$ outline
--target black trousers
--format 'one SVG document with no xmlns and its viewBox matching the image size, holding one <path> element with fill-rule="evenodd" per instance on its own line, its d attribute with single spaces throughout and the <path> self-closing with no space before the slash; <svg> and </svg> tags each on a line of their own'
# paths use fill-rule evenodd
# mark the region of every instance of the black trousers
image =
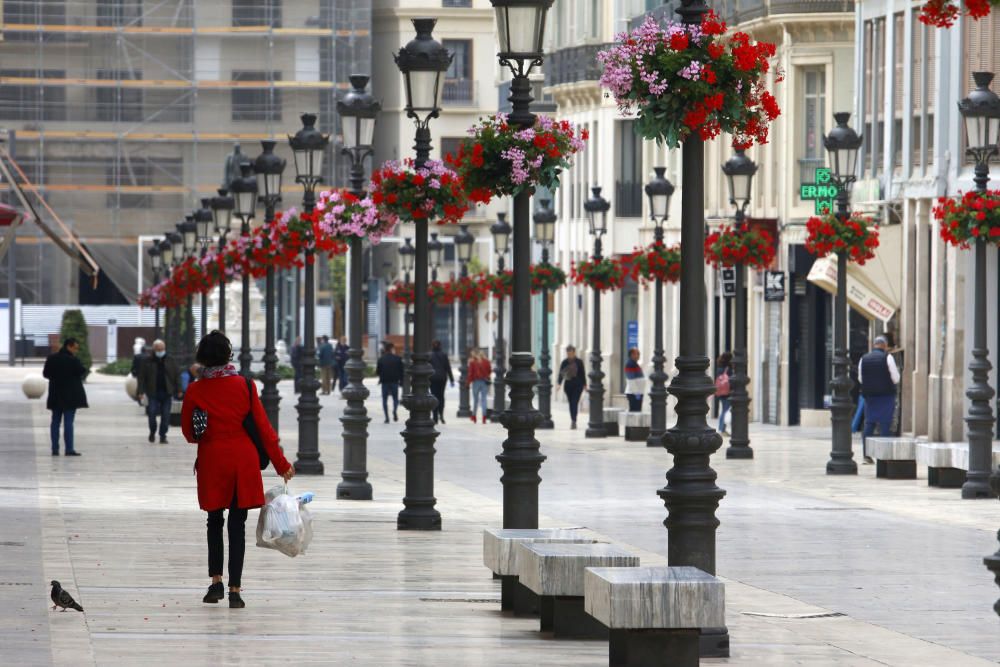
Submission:
<svg viewBox="0 0 1000 667">
<path fill-rule="evenodd" d="M 583 392 L 583 387 L 566 384 L 565 383 L 564 388 L 569 406 L 569 409 L 572 422 L 576 422 L 578 414 L 579 401 Z"/>
<path fill-rule="evenodd" d="M 240 587 L 245 555 L 245 524 L 248 514 L 248 509 L 240 509 L 236 507 L 235 496 L 229 511 L 228 532 L 230 554 L 228 563 L 229 587 Z M 208 511 L 207 530 L 209 577 L 221 576 L 223 572 L 224 549 L 223 540 L 224 509 Z"/>
<path fill-rule="evenodd" d="M 399 396 L 398 398 L 399 387 L 398 383 L 383 383 L 381 386 L 382 404 L 386 421 L 390 420 L 389 419 L 388 401 L 391 396 L 393 404 L 393 415 L 395 416 L 398 410 Z"/>
<path fill-rule="evenodd" d="M 430 390 L 432 394 L 437 400 L 437 405 L 433 411 L 433 415 L 436 421 L 439 419 L 443 418 L 443 415 L 445 403 L 445 388 L 448 380 L 436 380 L 432 379 L 430 382 Z"/>
</svg>

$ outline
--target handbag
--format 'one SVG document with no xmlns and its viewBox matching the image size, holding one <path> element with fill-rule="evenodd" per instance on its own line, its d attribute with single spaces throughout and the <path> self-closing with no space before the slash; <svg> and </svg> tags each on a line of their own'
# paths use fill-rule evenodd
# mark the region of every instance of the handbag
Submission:
<svg viewBox="0 0 1000 667">
<path fill-rule="evenodd" d="M 196 441 L 200 441 L 208 427 L 208 413 L 196 407 L 192 412 L 192 430 Z"/>
<path fill-rule="evenodd" d="M 250 378 L 244 377 L 246 384 L 250 400 L 250 408 L 243 421 L 243 427 L 253 443 L 256 449 L 258 455 L 260 470 L 265 470 L 270 463 L 270 460 L 263 443 L 253 416 L 253 403 L 254 393 L 250 384 L 251 382 Z"/>
</svg>

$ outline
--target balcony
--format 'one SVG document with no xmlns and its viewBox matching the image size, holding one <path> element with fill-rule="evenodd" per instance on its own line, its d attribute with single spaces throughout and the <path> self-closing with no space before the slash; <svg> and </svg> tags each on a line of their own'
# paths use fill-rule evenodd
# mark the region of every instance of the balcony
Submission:
<svg viewBox="0 0 1000 667">
<path fill-rule="evenodd" d="M 475 81 L 471 79 L 446 79 L 442 93 L 442 104 L 445 106 L 475 106 L 476 98 L 476 92 Z"/>
<path fill-rule="evenodd" d="M 717 0 L 712 4 L 717 13 L 731 26 L 768 16 L 788 14 L 821 13 L 854 13 L 854 0 Z M 661 21 L 667 19 L 677 21 L 680 17 L 674 12 L 680 3 L 676 0 L 672 0 L 659 7 L 632 19 L 630 26 L 633 30 L 644 21 L 645 17 L 650 15 Z"/>
<path fill-rule="evenodd" d="M 610 45 L 608 44 L 592 44 L 562 49 L 554 52 L 545 60 L 546 86 L 554 86 L 585 81 L 598 81 L 601 75 L 601 68 L 597 61 L 597 53 Z"/>
</svg>

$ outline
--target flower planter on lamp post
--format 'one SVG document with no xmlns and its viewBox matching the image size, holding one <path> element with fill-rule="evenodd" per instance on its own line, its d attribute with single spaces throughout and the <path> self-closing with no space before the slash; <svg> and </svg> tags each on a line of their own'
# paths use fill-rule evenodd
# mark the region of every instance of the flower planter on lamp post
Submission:
<svg viewBox="0 0 1000 667">
<path fill-rule="evenodd" d="M 602 356 L 600 348 L 601 326 L 601 290 L 596 285 L 593 290 L 592 341 L 590 356 L 591 370 L 588 376 L 589 415 L 588 426 L 585 433 L 586 438 L 604 438 L 608 434 L 603 420 L 604 374 L 601 368 Z M 601 188 L 596 186 L 592 188 L 592 196 L 583 203 L 588 217 L 590 232 L 594 239 L 593 261 L 598 262 L 602 260 L 602 236 L 607 232 L 607 215 L 611 205 L 601 194 Z"/>
<path fill-rule="evenodd" d="M 658 273 L 655 279 L 654 304 L 654 348 L 653 361 L 654 369 L 650 376 L 650 429 L 646 446 L 663 447 L 662 439 L 666 429 L 666 403 L 667 393 L 665 384 L 668 377 L 664 369 L 666 359 L 663 347 L 663 279 Z M 665 178 L 666 167 L 654 167 L 655 176 L 645 187 L 645 192 L 649 200 L 650 216 L 654 223 L 654 243 L 663 244 L 663 227 L 669 215 L 670 201 L 675 189 L 672 183 Z"/>
</svg>

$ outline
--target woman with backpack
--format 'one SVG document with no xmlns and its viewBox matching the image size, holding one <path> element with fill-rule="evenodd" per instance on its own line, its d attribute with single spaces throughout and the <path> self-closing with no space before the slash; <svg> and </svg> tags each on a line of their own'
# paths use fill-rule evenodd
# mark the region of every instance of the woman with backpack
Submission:
<svg viewBox="0 0 1000 667">
<path fill-rule="evenodd" d="M 732 364 L 732 355 L 728 352 L 724 352 L 718 357 L 716 370 L 717 374 L 715 381 L 715 397 L 720 401 L 720 409 L 717 429 L 719 433 L 728 435 L 725 423 L 725 418 L 730 409 L 730 379 L 733 373 Z"/>
</svg>

